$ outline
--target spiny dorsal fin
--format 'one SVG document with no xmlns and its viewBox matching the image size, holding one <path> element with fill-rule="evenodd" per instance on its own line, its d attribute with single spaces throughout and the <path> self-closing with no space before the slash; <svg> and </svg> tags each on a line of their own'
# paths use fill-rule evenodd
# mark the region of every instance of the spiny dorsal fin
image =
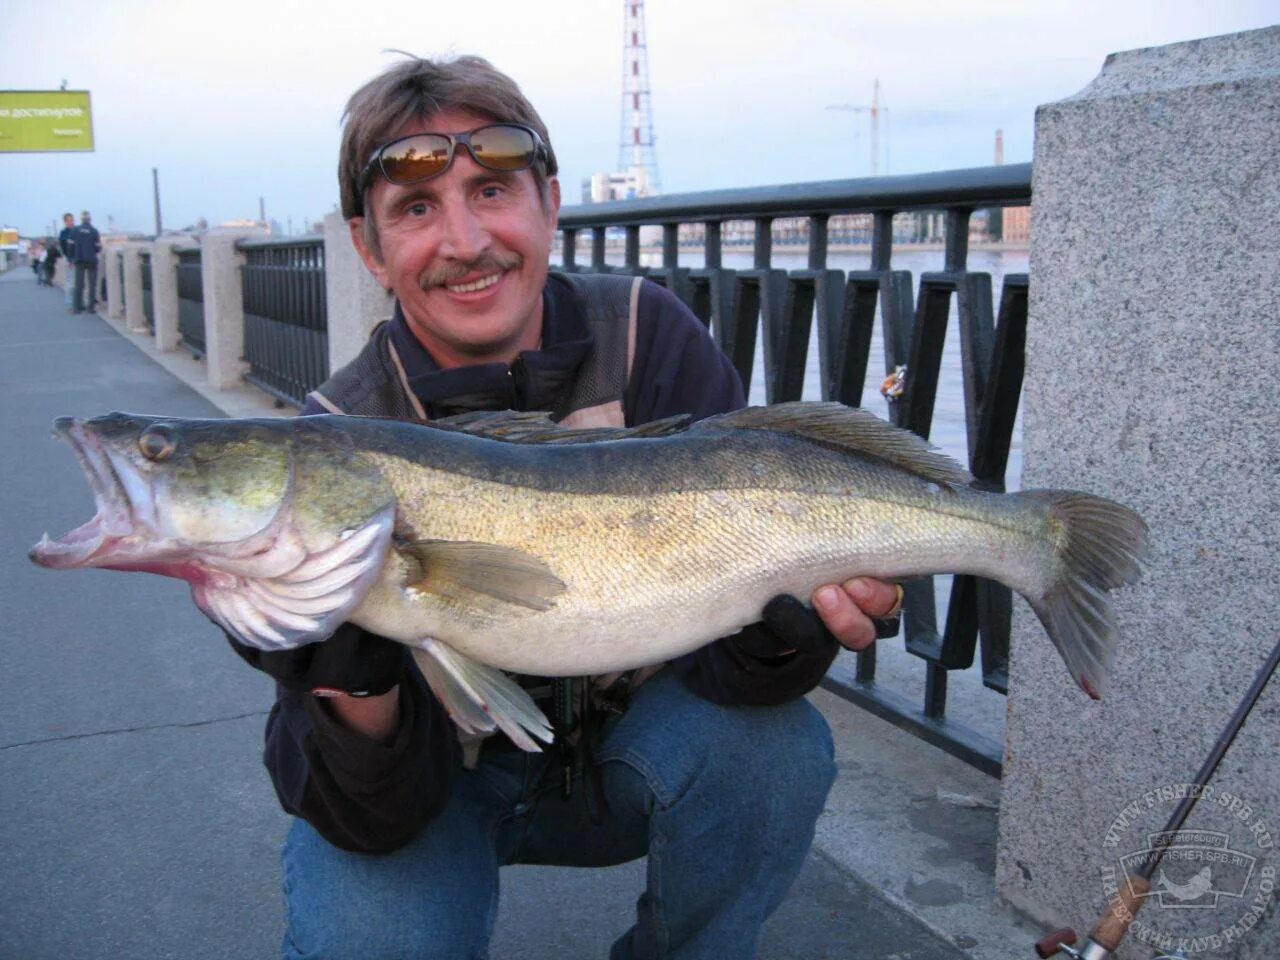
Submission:
<svg viewBox="0 0 1280 960">
<path fill-rule="evenodd" d="M 700 421 L 693 429 L 751 429 L 793 434 L 844 452 L 854 452 L 898 468 L 933 482 L 949 486 L 964 486 L 973 479 L 968 471 L 952 458 L 940 452 L 912 432 L 899 428 L 864 410 L 833 402 L 801 402 L 782 403 L 763 407 L 749 407 Z"/>
<path fill-rule="evenodd" d="M 417 568 L 412 567 L 406 585 L 422 592 L 433 593 L 474 607 L 489 608 L 496 601 L 543 611 L 554 607 L 554 598 L 564 591 L 565 585 L 542 560 L 516 549 L 489 543 L 434 540 L 422 540 L 396 545 L 400 553 L 417 561 Z"/>
<path fill-rule="evenodd" d="M 689 415 L 681 414 L 632 427 L 609 427 L 569 428 L 560 425 L 544 412 L 507 411 L 475 411 L 431 421 L 433 425 L 510 443 L 577 444 L 635 438 L 650 438 L 664 436 L 685 430 L 692 419 Z"/>
</svg>

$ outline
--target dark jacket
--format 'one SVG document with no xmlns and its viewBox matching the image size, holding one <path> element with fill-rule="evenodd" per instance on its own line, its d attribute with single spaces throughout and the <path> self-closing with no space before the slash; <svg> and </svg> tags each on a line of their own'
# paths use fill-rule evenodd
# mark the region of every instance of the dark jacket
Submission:
<svg viewBox="0 0 1280 960">
<path fill-rule="evenodd" d="M 60 232 L 58 236 L 58 247 L 61 252 L 68 260 L 72 260 L 72 251 L 71 236 L 75 227 L 64 227 Z"/>
<path fill-rule="evenodd" d="M 90 224 L 82 223 L 71 229 L 68 243 L 70 247 L 69 259 L 76 263 L 91 263 L 97 260 L 101 245 L 99 232 Z"/>
<path fill-rule="evenodd" d="M 267 724 L 265 760 L 284 810 L 305 818 L 335 846 L 363 852 L 391 851 L 409 841 L 444 806 L 458 761 L 458 745 L 450 722 L 407 656 L 401 686 L 401 726 L 390 744 L 376 744 L 335 722 L 321 699 L 280 689 Z M 554 410 L 563 393 L 571 388 L 594 342 L 567 280 L 553 273 L 544 292 L 543 346 L 518 358 L 519 377 L 501 363 L 441 370 L 409 330 L 400 312 L 375 335 L 356 362 L 390 364 L 364 355 L 394 345 L 409 384 L 432 418 L 472 409 Z M 699 419 L 738 408 L 746 403 L 737 374 L 704 327 L 674 295 L 647 281 L 640 290 L 632 373 L 622 402 L 628 426 L 686 412 Z M 748 656 L 727 638 L 690 653 L 666 668 L 680 672 L 693 691 L 720 703 L 777 703 L 801 695 L 818 684 L 836 650 L 765 661 Z M 302 413 L 326 412 L 313 397 Z"/>
</svg>

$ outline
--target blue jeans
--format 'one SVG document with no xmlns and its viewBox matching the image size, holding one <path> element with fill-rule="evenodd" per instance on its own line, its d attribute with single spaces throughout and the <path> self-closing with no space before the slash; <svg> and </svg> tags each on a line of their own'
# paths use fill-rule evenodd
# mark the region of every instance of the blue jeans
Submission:
<svg viewBox="0 0 1280 960">
<path fill-rule="evenodd" d="M 664 671 L 637 690 L 626 713 L 607 722 L 596 750 L 607 805 L 600 821 L 591 783 L 577 782 L 569 802 L 560 798 L 558 756 L 486 748 L 477 769 L 461 772 L 447 808 L 410 845 L 383 857 L 354 854 L 330 846 L 305 821 L 295 821 L 282 850 L 287 930 L 282 951 L 286 958 L 438 959 L 486 958 L 498 903 L 498 868 L 511 863 L 604 867 L 648 855 L 647 888 L 639 898 L 636 924 L 613 945 L 611 960 L 753 958 L 762 922 L 777 908 L 801 868 L 835 773 L 830 733 L 822 716 L 804 699 L 777 707 L 721 707 L 698 698 Z"/>
</svg>

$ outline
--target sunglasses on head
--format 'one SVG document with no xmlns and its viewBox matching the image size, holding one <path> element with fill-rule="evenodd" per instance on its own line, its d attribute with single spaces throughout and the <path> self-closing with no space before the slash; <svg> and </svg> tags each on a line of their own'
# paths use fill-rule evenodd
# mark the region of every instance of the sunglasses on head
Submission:
<svg viewBox="0 0 1280 960">
<path fill-rule="evenodd" d="M 392 184 L 404 185 L 424 181 L 442 175 L 451 167 L 458 146 L 464 147 L 476 164 L 487 169 L 502 172 L 514 172 L 529 169 L 537 160 L 546 160 L 546 149 L 537 133 L 529 127 L 514 123 L 494 123 L 469 131 L 452 134 L 442 133 L 425 133 L 409 135 L 379 147 L 361 173 L 361 191 L 367 188 L 376 170 Z"/>
</svg>

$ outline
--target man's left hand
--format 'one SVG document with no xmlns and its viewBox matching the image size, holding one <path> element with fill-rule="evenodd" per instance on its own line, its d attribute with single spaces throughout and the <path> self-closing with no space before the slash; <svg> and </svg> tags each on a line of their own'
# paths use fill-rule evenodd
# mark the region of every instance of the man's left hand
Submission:
<svg viewBox="0 0 1280 960">
<path fill-rule="evenodd" d="M 811 598 L 815 610 L 827 628 L 844 647 L 855 651 L 864 650 L 876 640 L 876 629 L 873 619 L 889 619 L 898 615 L 901 590 L 896 584 L 868 577 L 857 577 L 840 584 L 823 585 L 814 591 Z"/>
</svg>

